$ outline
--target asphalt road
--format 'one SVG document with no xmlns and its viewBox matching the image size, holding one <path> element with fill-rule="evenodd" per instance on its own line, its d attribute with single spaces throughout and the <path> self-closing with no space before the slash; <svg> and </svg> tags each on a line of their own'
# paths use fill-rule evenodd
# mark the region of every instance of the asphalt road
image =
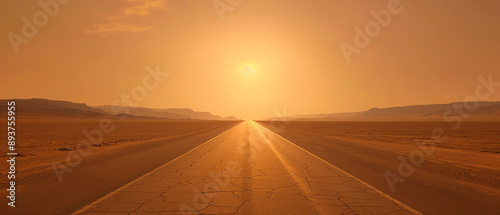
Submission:
<svg viewBox="0 0 500 215">
<path fill-rule="evenodd" d="M 167 140 L 153 142 L 127 147 L 107 155 L 103 156 L 97 156 L 85 158 L 81 164 L 75 168 L 73 172 L 64 174 L 63 180 L 60 184 L 53 170 L 48 172 L 33 175 L 29 178 L 25 178 L 17 182 L 16 208 L 11 208 L 4 204 L 0 207 L 0 214 L 69 214 L 122 186 L 131 181 L 179 156 L 234 126 L 239 123 L 235 122 L 235 124 L 217 128 L 185 137 L 174 138 Z"/>
<path fill-rule="evenodd" d="M 303 215 L 364 214 L 389 214 L 408 215 L 421 213 L 383 194 L 379 191 L 285 140 L 278 138 L 274 133 L 251 121 L 246 121 L 210 140 L 189 152 L 139 178 L 75 212 L 75 214 L 95 215 L 110 214 L 224 214 Z"/>
<path fill-rule="evenodd" d="M 427 160 L 422 166 L 416 168 L 415 172 L 402 183 L 397 183 L 395 192 L 391 191 L 384 176 L 385 171 L 390 171 L 397 174 L 399 162 L 398 158 L 399 154 L 367 147 L 346 141 L 336 140 L 290 129 L 278 127 L 273 127 L 268 124 L 260 122 L 262 125 L 299 146 L 378 189 L 411 207 L 425 214 L 500 214 L 500 200 L 498 196 L 490 194 L 487 187 L 480 185 L 460 182 L 456 181 L 457 174 L 468 170 L 444 163 L 435 163 Z M 490 177 L 481 172 L 474 172 L 475 177 Z"/>
</svg>

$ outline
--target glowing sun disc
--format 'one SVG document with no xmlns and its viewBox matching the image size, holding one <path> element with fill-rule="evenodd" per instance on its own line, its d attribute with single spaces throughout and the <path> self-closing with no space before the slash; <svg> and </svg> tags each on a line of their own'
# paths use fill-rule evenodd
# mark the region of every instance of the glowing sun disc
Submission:
<svg viewBox="0 0 500 215">
<path fill-rule="evenodd" d="M 256 67 L 254 65 L 250 64 L 247 64 L 243 66 L 243 70 L 247 75 L 254 74 L 256 71 Z"/>
</svg>

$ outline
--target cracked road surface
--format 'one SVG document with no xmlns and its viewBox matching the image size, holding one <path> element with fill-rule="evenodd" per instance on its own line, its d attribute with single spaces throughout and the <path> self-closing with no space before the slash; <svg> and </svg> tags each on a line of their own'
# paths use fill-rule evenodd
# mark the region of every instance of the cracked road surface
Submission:
<svg viewBox="0 0 500 215">
<path fill-rule="evenodd" d="M 308 152 L 252 121 L 246 121 L 219 135 L 181 156 L 135 180 L 75 212 L 75 214 L 245 214 L 421 214 L 415 210 Z"/>
</svg>

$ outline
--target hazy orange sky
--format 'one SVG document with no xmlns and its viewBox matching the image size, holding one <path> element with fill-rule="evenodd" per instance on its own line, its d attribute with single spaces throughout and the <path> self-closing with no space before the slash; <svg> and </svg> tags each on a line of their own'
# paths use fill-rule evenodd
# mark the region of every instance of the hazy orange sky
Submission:
<svg viewBox="0 0 500 215">
<path fill-rule="evenodd" d="M 42 10 L 36 1 L 0 1 L 1 34 L 0 73 L 0 98 L 42 98 L 82 102 L 92 105 L 106 105 L 141 83 L 147 72 L 144 67 L 158 64 L 170 74 L 139 106 L 162 108 L 183 107 L 225 116 L 232 115 L 247 119 L 273 116 L 273 108 L 281 110 L 286 106 L 289 114 L 329 113 L 366 110 L 373 107 L 456 102 L 474 94 L 478 76 L 493 73 L 494 80 L 500 80 L 500 24 L 500 1 L 445 1 L 401 0 L 401 13 L 392 15 L 392 21 L 373 38 L 368 46 L 352 56 L 352 62 L 348 63 L 339 46 L 343 42 L 353 44 L 356 26 L 361 28 L 374 19 L 369 11 L 387 10 L 389 0 L 380 1 L 284 0 L 245 0 L 231 11 L 224 14 L 224 21 L 220 20 L 211 0 L 79 0 L 70 1 L 59 9 L 28 43 L 19 45 L 17 55 L 7 36 L 11 32 L 22 36 L 23 16 L 31 20 L 35 13 Z M 496 92 L 487 100 L 500 100 L 500 93 Z"/>
</svg>

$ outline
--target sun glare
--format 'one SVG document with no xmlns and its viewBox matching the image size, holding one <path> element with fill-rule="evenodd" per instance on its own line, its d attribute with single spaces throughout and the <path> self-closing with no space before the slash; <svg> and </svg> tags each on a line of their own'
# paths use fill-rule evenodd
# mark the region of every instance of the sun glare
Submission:
<svg viewBox="0 0 500 215">
<path fill-rule="evenodd" d="M 256 73 L 257 69 L 255 65 L 251 64 L 245 64 L 242 68 L 243 73 L 247 75 L 251 75 L 255 73 Z"/>
</svg>

